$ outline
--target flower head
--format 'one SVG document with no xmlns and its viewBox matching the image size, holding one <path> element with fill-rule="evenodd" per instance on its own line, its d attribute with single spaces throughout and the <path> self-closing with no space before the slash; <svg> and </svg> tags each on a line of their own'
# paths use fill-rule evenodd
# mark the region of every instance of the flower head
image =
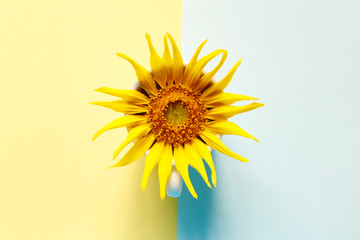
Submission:
<svg viewBox="0 0 360 240">
<path fill-rule="evenodd" d="M 246 158 L 242 157 L 228 149 L 216 135 L 233 134 L 257 140 L 251 135 L 234 123 L 226 120 L 234 115 L 255 109 L 265 105 L 260 103 L 253 103 L 243 106 L 231 106 L 234 102 L 246 100 L 257 100 L 257 98 L 225 92 L 224 90 L 230 82 L 241 61 L 239 60 L 221 81 L 213 83 L 213 77 L 223 64 L 227 56 L 227 50 L 217 50 L 199 59 L 197 59 L 206 41 L 199 46 L 189 63 L 184 65 L 182 57 L 173 37 L 169 34 L 164 36 L 164 52 L 161 58 L 155 50 L 149 35 L 145 34 L 150 50 L 150 72 L 126 55 L 120 53 L 116 54 L 130 62 L 135 70 L 140 87 L 136 90 L 122 90 L 105 87 L 95 90 L 121 98 L 121 100 L 102 102 L 94 102 L 93 104 L 112 109 L 126 115 L 111 122 L 95 133 L 93 140 L 107 130 L 123 127 L 130 129 L 128 136 L 113 154 L 114 160 L 125 146 L 134 141 L 134 146 L 125 154 L 123 158 L 111 167 L 119 167 L 127 165 L 135 161 L 143 155 L 146 151 L 150 150 L 145 161 L 145 168 L 141 185 L 142 189 L 146 188 L 148 178 L 152 170 L 158 165 L 158 173 L 161 199 L 165 198 L 166 183 L 172 168 L 173 161 L 193 197 L 198 198 L 190 180 L 188 169 L 189 165 L 199 172 L 208 186 L 211 187 L 208 179 L 203 160 L 207 163 L 211 170 L 212 182 L 216 187 L 216 174 L 213 161 L 208 146 L 220 152 L 243 162 L 249 162 Z M 208 62 L 221 54 L 221 60 L 214 69 L 207 73 L 203 71 Z M 172 48 L 172 55 L 167 41 L 170 40 Z"/>
</svg>

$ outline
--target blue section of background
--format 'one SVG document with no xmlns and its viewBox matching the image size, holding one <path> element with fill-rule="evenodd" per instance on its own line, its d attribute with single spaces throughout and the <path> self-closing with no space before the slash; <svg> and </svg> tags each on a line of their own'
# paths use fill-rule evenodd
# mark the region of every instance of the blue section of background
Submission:
<svg viewBox="0 0 360 240">
<path fill-rule="evenodd" d="M 360 239 L 360 185 L 360 125 L 360 93 L 360 69 L 359 65 L 360 47 L 360 1 L 295 0 L 251 1 L 232 1 L 184 0 L 182 52 L 185 60 L 189 60 L 198 45 L 205 39 L 210 39 L 204 48 L 204 54 L 219 48 L 227 48 L 229 56 L 216 78 L 220 80 L 239 58 L 245 58 L 226 91 L 257 97 L 266 104 L 264 108 L 242 114 L 231 119 L 260 140 L 260 144 L 237 136 L 224 136 L 222 140 L 231 149 L 249 159 L 251 163 L 242 163 L 218 153 L 213 153 L 218 176 L 218 187 L 212 191 L 208 189 L 198 174 L 191 171 L 191 177 L 199 196 L 198 200 L 192 199 L 184 186 L 183 196 L 178 200 L 178 239 L 315 239 Z M 211 69 L 216 63 L 217 59 L 206 68 Z"/>
</svg>

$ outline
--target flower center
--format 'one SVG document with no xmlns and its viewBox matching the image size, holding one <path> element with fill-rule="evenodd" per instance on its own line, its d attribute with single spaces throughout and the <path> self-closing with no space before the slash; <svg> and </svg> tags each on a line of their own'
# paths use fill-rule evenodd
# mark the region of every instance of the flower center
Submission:
<svg viewBox="0 0 360 240">
<path fill-rule="evenodd" d="M 152 130 L 156 137 L 157 141 L 165 141 L 170 144 L 176 145 L 177 144 L 183 144 L 190 141 L 199 135 L 201 130 L 203 130 L 203 125 L 207 120 L 205 117 L 206 108 L 201 100 L 199 99 L 200 93 L 192 91 L 181 85 L 172 85 L 163 89 L 159 89 L 156 95 L 151 97 L 148 107 L 147 118 L 151 125 Z"/>
<path fill-rule="evenodd" d="M 188 121 L 189 116 L 189 112 L 186 105 L 187 104 L 180 100 L 176 100 L 178 101 L 170 102 L 165 106 L 164 110 L 164 114 L 165 118 L 170 125 L 175 126 L 179 126 Z"/>
</svg>

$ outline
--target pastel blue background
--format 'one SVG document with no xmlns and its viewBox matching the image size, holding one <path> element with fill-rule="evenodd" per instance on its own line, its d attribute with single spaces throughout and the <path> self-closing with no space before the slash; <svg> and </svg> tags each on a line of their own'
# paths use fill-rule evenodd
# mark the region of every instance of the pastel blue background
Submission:
<svg viewBox="0 0 360 240">
<path fill-rule="evenodd" d="M 185 60 L 189 60 L 196 48 L 204 39 L 208 38 L 204 54 L 219 48 L 228 48 L 229 58 L 217 76 L 219 80 L 241 56 L 244 60 L 227 91 L 258 97 L 267 105 L 263 108 L 242 114 L 231 119 L 259 139 L 260 143 L 234 136 L 223 136 L 223 142 L 232 150 L 250 159 L 250 163 L 241 163 L 217 152 L 213 154 L 218 175 L 218 187 L 212 191 L 208 189 L 196 172 L 192 171 L 191 175 L 199 196 L 198 200 L 192 199 L 185 186 L 182 197 L 178 199 L 178 226 L 177 235 L 179 240 L 192 239 L 302 239 L 360 239 L 360 142 L 360 111 L 360 60 L 360 1 L 307 0 L 235 1 L 184 0 L 183 14 L 182 50 Z"/>
</svg>

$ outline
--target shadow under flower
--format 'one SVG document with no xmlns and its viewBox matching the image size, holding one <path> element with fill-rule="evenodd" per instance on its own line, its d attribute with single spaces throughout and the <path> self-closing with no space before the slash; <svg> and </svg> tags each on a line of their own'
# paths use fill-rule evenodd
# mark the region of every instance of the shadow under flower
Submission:
<svg viewBox="0 0 360 240">
<path fill-rule="evenodd" d="M 215 212 L 214 205 L 214 196 L 216 189 L 212 184 L 212 189 L 208 188 L 204 181 L 198 172 L 194 169 L 190 167 L 189 172 L 190 178 L 195 189 L 198 195 L 198 199 L 193 198 L 184 183 L 181 197 L 179 197 L 178 201 L 177 224 L 177 239 L 181 240 L 184 239 L 200 240 L 205 240 L 211 238 L 208 235 L 211 223 L 214 223 Z M 211 177 L 211 172 L 209 167 L 205 164 L 207 173 L 210 181 Z M 214 162 L 216 166 L 215 160 L 216 154 L 212 153 Z"/>
</svg>

